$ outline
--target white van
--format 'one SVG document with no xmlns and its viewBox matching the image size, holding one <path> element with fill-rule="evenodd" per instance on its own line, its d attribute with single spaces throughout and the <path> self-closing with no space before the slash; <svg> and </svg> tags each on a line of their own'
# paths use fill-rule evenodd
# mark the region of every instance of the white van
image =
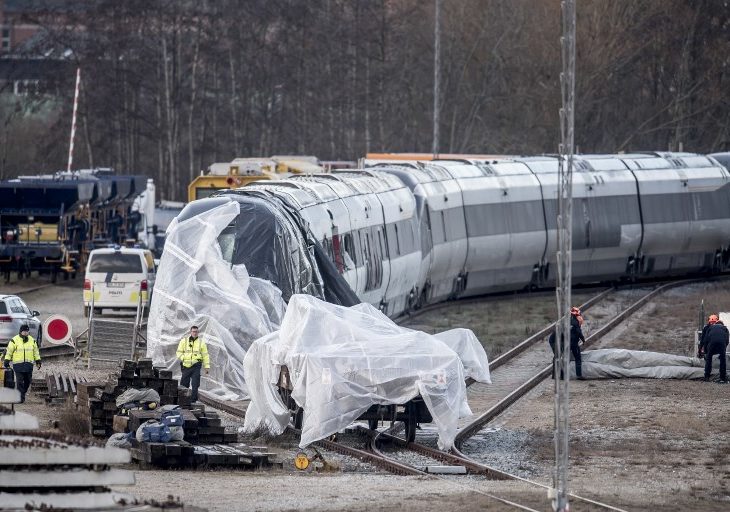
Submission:
<svg viewBox="0 0 730 512">
<path fill-rule="evenodd" d="M 83 292 L 84 314 L 88 317 L 90 312 L 92 289 L 94 296 L 94 314 L 101 314 L 103 308 L 120 309 L 137 309 L 141 292 L 143 304 L 148 308 L 155 279 L 155 264 L 151 251 L 138 248 L 104 248 L 91 251 L 86 269 Z"/>
</svg>

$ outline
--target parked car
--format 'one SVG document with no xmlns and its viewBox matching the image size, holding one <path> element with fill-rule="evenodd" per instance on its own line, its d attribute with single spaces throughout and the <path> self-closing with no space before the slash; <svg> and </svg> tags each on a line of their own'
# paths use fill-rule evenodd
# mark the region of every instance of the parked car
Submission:
<svg viewBox="0 0 730 512">
<path fill-rule="evenodd" d="M 143 304 L 148 308 L 155 280 L 155 265 L 152 253 L 148 249 L 132 248 L 104 248 L 91 251 L 87 264 L 83 290 L 84 312 L 85 316 L 89 316 L 93 291 L 93 299 L 94 314 L 101 314 L 103 308 L 109 308 L 117 310 L 126 309 L 136 309 L 140 299 L 140 293 Z"/>
<path fill-rule="evenodd" d="M 39 319 L 40 313 L 34 310 L 30 310 L 26 304 L 20 297 L 13 295 L 0 295 L 0 346 L 5 347 L 12 337 L 18 334 L 21 326 L 26 323 L 30 329 L 30 335 L 34 337 L 40 347 L 42 340 L 42 324 Z"/>
</svg>

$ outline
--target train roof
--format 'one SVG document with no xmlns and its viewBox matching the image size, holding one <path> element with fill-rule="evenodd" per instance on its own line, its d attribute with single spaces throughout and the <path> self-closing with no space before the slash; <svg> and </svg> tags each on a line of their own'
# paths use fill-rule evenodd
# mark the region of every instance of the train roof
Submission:
<svg viewBox="0 0 730 512">
<path fill-rule="evenodd" d="M 366 170 L 338 170 L 330 174 L 317 174 L 302 176 L 294 176 L 285 180 L 252 182 L 241 188 L 234 190 L 240 194 L 255 190 L 268 194 L 285 197 L 297 207 L 302 208 L 315 204 L 353 196 L 371 193 L 379 193 L 404 188 L 403 182 L 391 175 L 374 173 Z"/>
</svg>

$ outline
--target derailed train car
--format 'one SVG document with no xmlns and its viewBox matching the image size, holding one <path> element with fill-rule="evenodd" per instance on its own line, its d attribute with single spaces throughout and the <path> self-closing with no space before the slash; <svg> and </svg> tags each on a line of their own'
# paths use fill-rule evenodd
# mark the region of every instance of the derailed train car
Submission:
<svg viewBox="0 0 730 512">
<path fill-rule="evenodd" d="M 113 174 L 110 169 L 36 176 L 23 176 L 16 179 L 0 181 L 0 270 L 7 280 L 11 272 L 17 272 L 19 279 L 35 271 L 49 274 L 54 282 L 60 272 L 64 277 L 73 276 L 84 266 L 86 256 L 94 247 L 123 242 L 127 237 L 136 237 L 141 217 L 131 207 L 136 197 L 147 190 L 149 180 L 144 176 L 128 176 Z"/>
<path fill-rule="evenodd" d="M 378 162 L 363 170 L 294 178 L 273 183 L 261 182 L 191 203 L 181 214 L 181 220 L 228 201 L 238 201 L 242 213 L 219 238 L 225 258 L 235 264 L 245 263 L 251 275 L 271 281 L 281 289 L 285 300 L 295 293 L 307 293 L 343 305 L 363 301 L 374 305 L 390 316 L 437 301 L 501 291 L 550 286 L 556 279 L 558 157 L 472 157 L 463 160 Z M 726 270 L 730 257 L 730 173 L 714 157 L 685 153 L 643 153 L 615 155 L 577 155 L 573 180 L 573 278 L 575 283 L 640 278 Z"/>
</svg>

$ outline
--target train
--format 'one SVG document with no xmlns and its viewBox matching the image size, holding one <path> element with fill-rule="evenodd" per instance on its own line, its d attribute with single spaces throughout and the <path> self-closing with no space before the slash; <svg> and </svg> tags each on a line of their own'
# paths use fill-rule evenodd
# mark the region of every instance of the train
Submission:
<svg viewBox="0 0 730 512">
<path fill-rule="evenodd" d="M 154 205 L 154 186 L 146 176 L 116 174 L 112 169 L 101 168 L 33 176 L 22 176 L 16 179 L 0 181 L 0 271 L 8 282 L 11 272 L 16 272 L 19 280 L 33 272 L 50 275 L 52 283 L 56 281 L 58 276 L 73 277 L 85 266 L 86 256 L 91 250 L 132 239 L 137 241 L 138 233 L 147 231 L 143 211 L 133 206 L 141 195 L 151 195 Z"/>
<path fill-rule="evenodd" d="M 285 300 L 297 293 L 308 293 L 343 306 L 367 301 L 392 318 L 434 302 L 499 292 L 554 286 L 556 279 L 557 217 L 560 156 L 489 156 L 467 155 L 462 158 L 424 160 L 365 158 L 360 169 L 255 182 L 188 203 L 177 218 L 180 222 L 232 201 L 239 203 L 240 215 L 217 237 L 223 257 L 232 264 L 244 264 L 251 276 L 269 280 L 279 288 Z M 730 154 L 705 155 L 681 152 L 648 152 L 624 154 L 575 155 L 573 162 L 572 276 L 574 283 L 622 281 L 727 270 L 730 263 Z"/>
</svg>

